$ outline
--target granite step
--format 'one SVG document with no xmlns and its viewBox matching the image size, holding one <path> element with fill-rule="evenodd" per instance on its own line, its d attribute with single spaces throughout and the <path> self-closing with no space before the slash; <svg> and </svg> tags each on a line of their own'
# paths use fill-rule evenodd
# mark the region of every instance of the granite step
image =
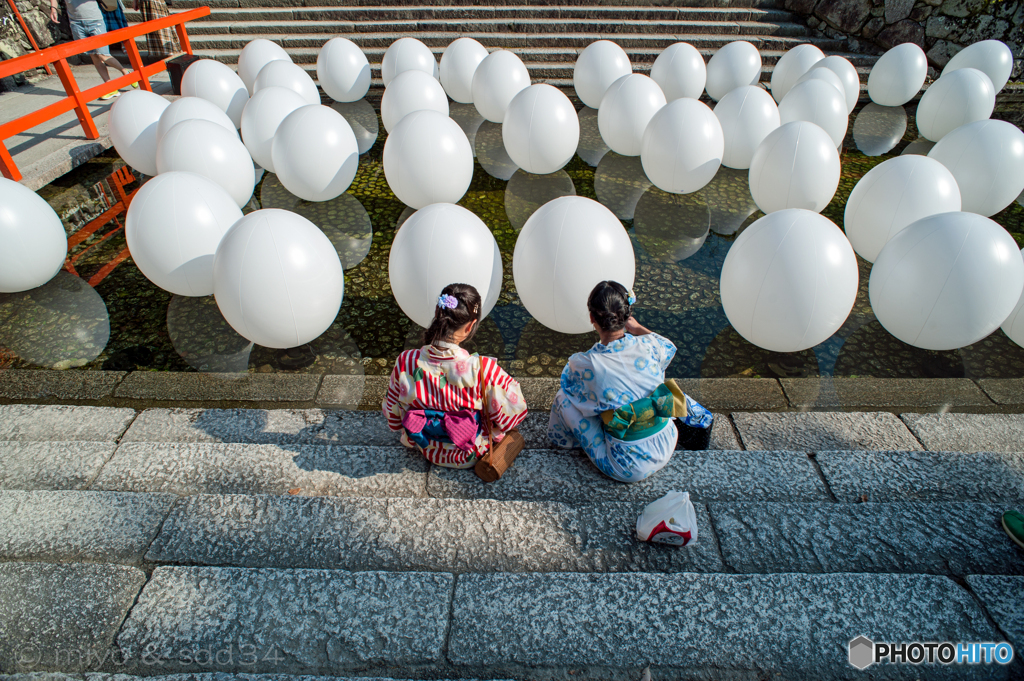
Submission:
<svg viewBox="0 0 1024 681">
<path fill-rule="evenodd" d="M 505 7 L 515 11 L 531 11 L 535 9 L 575 9 L 598 11 L 604 9 L 631 11 L 638 9 L 649 9 L 651 5 L 639 5 L 621 0 L 562 2 L 547 3 L 536 0 L 506 0 L 500 4 L 490 3 L 484 7 Z M 302 7 L 307 0 L 207 0 L 175 0 L 174 9 L 187 9 L 207 4 L 212 8 Z M 445 1 L 417 0 L 413 2 L 397 2 L 390 6 L 397 11 L 423 11 L 435 8 L 446 10 L 458 8 L 475 9 L 477 0 L 463 0 Z M 729 3 L 729 9 L 753 11 L 784 11 L 784 0 L 741 0 Z M 380 6 L 379 0 L 310 0 L 314 6 L 346 6 L 371 10 Z M 709 10 L 720 9 L 723 4 L 720 0 L 675 0 L 677 4 L 672 7 L 683 10 Z"/>
</svg>

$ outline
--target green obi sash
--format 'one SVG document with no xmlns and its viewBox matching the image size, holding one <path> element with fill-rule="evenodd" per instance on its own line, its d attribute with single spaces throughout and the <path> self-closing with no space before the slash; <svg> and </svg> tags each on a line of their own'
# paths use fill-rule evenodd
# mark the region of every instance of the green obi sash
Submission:
<svg viewBox="0 0 1024 681">
<path fill-rule="evenodd" d="M 604 411 L 601 416 L 605 432 L 621 441 L 636 441 L 653 435 L 665 427 L 671 418 L 687 416 L 687 409 L 685 395 L 672 378 L 668 380 L 654 390 L 650 396 L 635 401 L 613 410 Z"/>
</svg>

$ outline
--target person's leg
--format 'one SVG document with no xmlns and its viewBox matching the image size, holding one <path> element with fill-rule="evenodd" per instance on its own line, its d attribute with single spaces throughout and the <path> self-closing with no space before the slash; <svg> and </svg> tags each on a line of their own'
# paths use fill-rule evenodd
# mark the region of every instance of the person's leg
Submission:
<svg viewBox="0 0 1024 681">
<path fill-rule="evenodd" d="M 89 55 L 95 68 L 103 81 L 109 81 L 110 79 L 109 73 L 106 65 L 104 62 L 103 55 L 93 53 Z"/>
<path fill-rule="evenodd" d="M 109 54 L 104 55 L 100 55 L 104 64 L 121 72 L 122 75 L 127 75 L 132 72 L 130 69 L 123 67 L 117 59 Z"/>
</svg>

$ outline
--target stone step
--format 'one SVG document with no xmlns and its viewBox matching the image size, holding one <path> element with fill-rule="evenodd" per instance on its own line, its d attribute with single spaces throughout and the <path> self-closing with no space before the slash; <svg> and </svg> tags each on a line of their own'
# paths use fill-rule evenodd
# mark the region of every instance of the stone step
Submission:
<svg viewBox="0 0 1024 681">
<path fill-rule="evenodd" d="M 186 676 L 178 675 L 135 676 L 120 674 L 94 672 L 89 674 L 88 681 L 254 681 L 250 674 L 232 674 L 212 672 L 190 674 Z M 355 677 L 321 676 L 319 681 L 413 681 L 406 679 L 396 679 L 392 677 Z M 284 674 L 272 674 L 259 677 L 264 681 L 309 681 L 310 677 Z M 0 676 L 3 681 L 43 681 L 38 674 L 29 673 Z M 81 681 L 80 676 L 54 672 L 46 674 L 45 681 Z M 482 679 L 457 679 L 453 681 L 485 681 Z M 510 679 L 494 679 L 490 681 L 514 681 Z"/>
<path fill-rule="evenodd" d="M 0 441 L 72 441 L 117 442 L 138 414 L 134 409 L 80 406 L 48 405 L 0 405 Z"/>
<path fill-rule="evenodd" d="M 615 0 L 600 2 L 580 2 L 573 4 L 562 2 L 545 3 L 534 0 L 505 0 L 503 7 L 513 11 L 556 10 L 587 11 L 632 11 L 653 9 L 650 5 L 638 5 L 624 0 Z M 305 0 L 174 0 L 174 9 L 187 9 L 207 5 L 213 8 L 303 7 Z M 463 8 L 475 12 L 478 0 L 456 0 L 452 2 L 421 0 L 414 2 L 398 2 L 388 6 L 394 11 L 424 12 L 434 9 L 449 11 Z M 730 10 L 737 11 L 761 12 L 770 11 L 784 11 L 784 0 L 747 0 L 728 4 Z M 380 8 L 380 2 L 371 0 L 311 0 L 310 6 L 321 7 L 345 6 L 373 11 Z M 721 9 L 722 0 L 674 0 L 678 3 L 671 8 L 683 11 L 707 11 Z M 494 5 L 483 5 L 486 10 Z"/>
</svg>

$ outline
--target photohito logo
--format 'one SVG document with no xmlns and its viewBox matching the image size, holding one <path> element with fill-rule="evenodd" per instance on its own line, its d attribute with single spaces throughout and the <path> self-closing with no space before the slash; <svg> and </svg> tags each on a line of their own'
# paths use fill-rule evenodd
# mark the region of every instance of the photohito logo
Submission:
<svg viewBox="0 0 1024 681">
<path fill-rule="evenodd" d="M 955 664 L 1008 664 L 1013 660 L 1014 651 L 1011 645 L 1005 642 L 977 642 L 963 643 L 941 642 L 883 642 L 876 643 L 864 636 L 858 636 L 849 642 L 848 656 L 849 664 L 861 671 L 875 663 L 904 664 L 940 663 L 944 665 Z"/>
</svg>

